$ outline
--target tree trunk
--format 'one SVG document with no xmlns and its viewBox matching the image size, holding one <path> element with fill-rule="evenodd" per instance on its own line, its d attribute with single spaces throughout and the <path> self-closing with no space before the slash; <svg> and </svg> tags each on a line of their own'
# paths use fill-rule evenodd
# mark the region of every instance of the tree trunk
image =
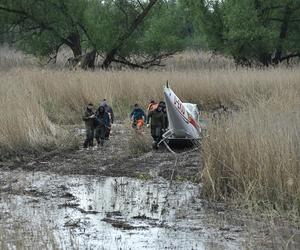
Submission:
<svg viewBox="0 0 300 250">
<path fill-rule="evenodd" d="M 96 51 L 97 50 L 94 50 L 90 52 L 85 55 L 84 54 L 83 60 L 83 64 L 82 62 L 81 68 L 85 70 L 90 69 L 92 69 L 92 71 L 95 67 Z"/>
<path fill-rule="evenodd" d="M 266 52 L 262 52 L 259 56 L 259 62 L 263 64 L 262 65 L 267 67 L 271 65 L 272 63 L 272 54 Z"/>
<path fill-rule="evenodd" d="M 275 53 L 275 55 L 273 59 L 273 63 L 276 65 L 281 62 L 282 55 L 283 51 L 283 43 L 284 41 L 287 37 L 289 25 L 290 17 L 292 13 L 292 11 L 290 8 L 289 4 L 288 3 L 285 7 L 284 14 L 281 25 L 280 30 L 279 38 L 277 46 Z"/>
<path fill-rule="evenodd" d="M 67 39 L 67 43 L 66 45 L 70 47 L 73 53 L 74 57 L 75 58 L 82 55 L 81 43 L 80 39 L 80 35 L 77 33 L 73 33 L 69 35 Z"/>
<path fill-rule="evenodd" d="M 120 36 L 115 44 L 114 48 L 110 50 L 107 54 L 102 66 L 103 69 L 107 69 L 110 65 L 114 59 L 114 58 L 117 53 L 122 47 L 123 45 L 126 41 L 132 34 L 143 21 L 148 14 L 151 9 L 158 0 L 150 0 L 149 4 L 147 6 L 135 19 L 129 28 L 124 34 Z"/>
<path fill-rule="evenodd" d="M 106 57 L 102 65 L 102 69 L 107 69 L 110 65 L 114 59 L 115 56 L 119 49 L 117 48 L 115 48 L 110 51 L 109 52 L 106 56 Z"/>
</svg>

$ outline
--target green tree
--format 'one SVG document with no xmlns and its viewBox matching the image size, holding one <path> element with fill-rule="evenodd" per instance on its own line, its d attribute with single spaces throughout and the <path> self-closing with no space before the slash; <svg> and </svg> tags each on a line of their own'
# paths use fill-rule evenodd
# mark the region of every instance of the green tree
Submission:
<svg viewBox="0 0 300 250">
<path fill-rule="evenodd" d="M 102 68 L 108 68 L 112 62 L 116 62 L 126 64 L 132 67 L 147 67 L 160 64 L 163 58 L 183 48 L 183 43 L 181 19 L 175 17 L 180 12 L 175 1 L 168 1 L 150 0 L 146 1 L 132 0 L 49 0 L 45 1 L 39 0 L 0 0 L 0 13 L 3 18 L 6 30 L 9 34 L 13 34 L 15 44 L 20 48 L 29 53 L 44 57 L 50 57 L 55 61 L 59 48 L 63 45 L 68 46 L 73 52 L 76 63 L 81 61 L 83 65 L 94 65 L 88 61 L 94 60 L 96 52 L 104 58 Z M 83 56 L 83 51 L 91 51 Z"/>
<path fill-rule="evenodd" d="M 38 0 L 16 0 L 12 1 L 8 0 L 0 0 L 0 12 L 2 17 L 6 19 L 7 31 L 13 34 L 14 40 L 18 47 L 29 53 L 39 56 L 50 56 L 64 44 L 69 47 L 73 52 L 74 56 L 78 56 L 82 54 L 81 39 L 81 34 L 82 32 L 78 24 L 82 22 L 83 14 L 85 7 L 85 0 L 79 0 L 76 1 L 68 0 L 63 1 L 57 0 L 42 1 Z"/>
<path fill-rule="evenodd" d="M 178 5 L 171 2 L 160 2 L 154 9 L 144 23 L 135 34 L 131 37 L 126 45 L 120 52 L 117 58 L 118 61 L 130 63 L 129 64 L 148 68 L 146 67 L 157 65 L 161 65 L 162 59 L 163 59 L 185 48 L 185 41 L 186 37 L 184 33 L 185 26 L 183 16 Z"/>
<path fill-rule="evenodd" d="M 300 0 L 230 0 L 216 1 L 198 0 L 200 1 L 184 0 L 194 18 L 194 24 L 204 35 L 209 49 L 218 52 L 233 56 L 237 64 L 248 65 L 259 64 L 267 66 L 277 64 L 283 61 L 291 58 L 300 56 L 300 50 L 299 46 L 300 42 Z"/>
</svg>

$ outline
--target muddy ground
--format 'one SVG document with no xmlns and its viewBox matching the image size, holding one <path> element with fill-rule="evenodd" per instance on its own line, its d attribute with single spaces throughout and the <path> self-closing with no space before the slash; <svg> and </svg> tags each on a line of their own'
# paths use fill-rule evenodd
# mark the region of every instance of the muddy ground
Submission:
<svg viewBox="0 0 300 250">
<path fill-rule="evenodd" d="M 176 165 L 174 155 L 164 148 L 154 152 L 151 148 L 151 139 L 147 130 L 140 134 L 133 131 L 124 123 L 114 124 L 111 138 L 104 147 L 93 150 L 80 149 L 61 154 L 57 152 L 44 155 L 34 158 L 18 159 L 14 161 L 1 163 L 0 174 L 0 249 L 298 249 L 300 242 L 300 231 L 297 222 L 293 225 L 276 216 L 247 214 L 243 210 L 227 208 L 224 204 L 209 203 L 201 198 L 201 183 L 199 183 L 201 171 L 201 149 L 187 153 L 182 150 L 176 150 L 179 154 Z M 84 138 L 83 129 L 75 129 L 74 133 L 82 142 Z"/>
<path fill-rule="evenodd" d="M 1 168 L 5 170 L 18 168 L 23 170 L 36 171 L 50 171 L 56 173 L 65 174 L 97 175 L 118 177 L 122 176 L 138 178 L 151 178 L 159 176 L 169 179 L 173 171 L 175 162 L 175 157 L 165 147 L 155 150 L 151 150 L 151 139 L 148 128 L 140 132 L 135 132 L 129 126 L 120 122 L 113 125 L 112 133 L 109 141 L 107 141 L 103 147 L 88 150 L 80 149 L 69 152 L 45 154 L 33 159 L 26 158 L 12 162 L 3 162 Z M 201 169 L 201 154 L 199 149 L 185 155 L 186 150 L 180 149 L 176 151 L 179 155 L 174 174 L 174 179 L 191 180 L 195 182 L 199 180 Z M 79 139 L 82 143 L 84 140 L 84 129 L 77 129 L 73 132 Z"/>
</svg>

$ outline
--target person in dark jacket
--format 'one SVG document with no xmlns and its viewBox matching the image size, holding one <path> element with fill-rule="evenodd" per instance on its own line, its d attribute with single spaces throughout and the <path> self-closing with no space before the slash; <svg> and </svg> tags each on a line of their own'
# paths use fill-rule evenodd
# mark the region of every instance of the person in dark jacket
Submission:
<svg viewBox="0 0 300 250">
<path fill-rule="evenodd" d="M 162 138 L 163 132 L 166 127 L 165 122 L 165 115 L 163 112 L 163 104 L 159 102 L 159 106 L 154 110 L 149 113 L 147 120 L 147 127 L 149 126 L 149 122 L 151 119 L 150 127 L 151 125 L 151 136 L 152 136 L 154 141 L 153 146 L 155 148 L 157 148 L 157 145 Z"/>
<path fill-rule="evenodd" d="M 146 116 L 144 110 L 140 108 L 138 104 L 135 104 L 134 107 L 133 111 L 131 112 L 130 117 L 132 121 L 132 127 L 137 129 L 141 129 L 144 124 L 144 123 L 146 120 Z"/>
<path fill-rule="evenodd" d="M 109 115 L 110 120 L 110 124 L 113 124 L 114 122 L 114 113 L 112 107 L 108 105 L 107 101 L 105 100 L 107 99 L 103 99 L 103 100 L 100 105 L 101 107 L 102 105 L 105 109 L 105 110 Z M 111 131 L 111 127 L 109 127 L 109 129 L 108 127 L 106 131 L 105 138 L 107 140 L 109 140 L 110 133 Z"/>
<path fill-rule="evenodd" d="M 94 107 L 92 103 L 89 103 L 86 108 L 86 109 L 82 118 L 85 123 L 86 133 L 86 138 L 84 142 L 84 148 L 93 147 L 94 133 L 95 126 L 94 125 L 95 119 L 95 115 L 94 110 L 93 112 Z"/>
<path fill-rule="evenodd" d="M 103 106 L 100 106 L 97 111 L 96 114 L 96 124 L 95 137 L 99 147 L 99 145 L 103 146 L 104 144 L 105 136 L 107 128 L 111 127 L 110 126 L 110 119 L 108 114 Z"/>
<path fill-rule="evenodd" d="M 164 101 L 161 102 L 162 110 L 162 111 L 164 115 L 164 124 L 163 131 L 165 132 L 168 128 L 169 123 L 168 120 L 166 105 Z"/>
</svg>

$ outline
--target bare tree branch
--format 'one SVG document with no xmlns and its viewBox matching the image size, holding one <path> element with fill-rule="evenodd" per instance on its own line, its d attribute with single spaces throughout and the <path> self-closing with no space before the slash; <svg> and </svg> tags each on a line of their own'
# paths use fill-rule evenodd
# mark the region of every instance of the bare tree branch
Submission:
<svg viewBox="0 0 300 250">
<path fill-rule="evenodd" d="M 126 60 L 122 59 L 118 59 L 114 58 L 113 61 L 114 62 L 123 64 L 129 66 L 131 68 L 138 68 L 142 69 L 146 68 L 142 66 Z"/>
<path fill-rule="evenodd" d="M 156 66 L 163 67 L 162 60 L 163 60 L 176 53 L 174 52 L 167 52 L 169 53 L 164 53 L 156 55 L 151 56 L 147 56 L 143 57 L 142 55 L 137 55 L 137 57 L 135 58 L 127 58 L 123 56 L 119 55 L 115 56 L 117 57 L 113 59 L 113 61 L 119 63 L 129 66 L 130 68 L 134 68 L 147 69 L 151 67 Z"/>
<path fill-rule="evenodd" d="M 300 53 L 293 53 L 295 54 L 290 54 L 280 58 L 280 62 L 285 61 L 283 60 L 288 60 L 295 57 L 300 57 Z"/>
<path fill-rule="evenodd" d="M 141 0 L 137 0 L 137 1 L 139 5 L 142 9 L 142 10 L 146 10 L 145 9 L 144 5 L 139 1 Z"/>
<path fill-rule="evenodd" d="M 39 20 L 29 13 L 23 10 L 12 9 L 1 6 L 0 7 L 0 11 L 2 11 L 15 14 L 22 16 L 26 19 L 28 19 L 39 25 L 41 29 L 50 31 L 56 35 L 60 40 L 69 46 L 71 43 L 69 40 L 62 37 L 60 35 L 53 27 L 41 20 Z"/>
<path fill-rule="evenodd" d="M 147 6 L 135 19 L 132 23 L 128 30 L 120 36 L 115 45 L 113 49 L 107 53 L 107 55 L 102 65 L 102 67 L 103 69 L 107 69 L 113 60 L 115 56 L 122 47 L 125 42 L 132 34 L 142 22 L 148 14 L 151 9 L 158 0 L 150 0 L 150 1 Z"/>
</svg>

